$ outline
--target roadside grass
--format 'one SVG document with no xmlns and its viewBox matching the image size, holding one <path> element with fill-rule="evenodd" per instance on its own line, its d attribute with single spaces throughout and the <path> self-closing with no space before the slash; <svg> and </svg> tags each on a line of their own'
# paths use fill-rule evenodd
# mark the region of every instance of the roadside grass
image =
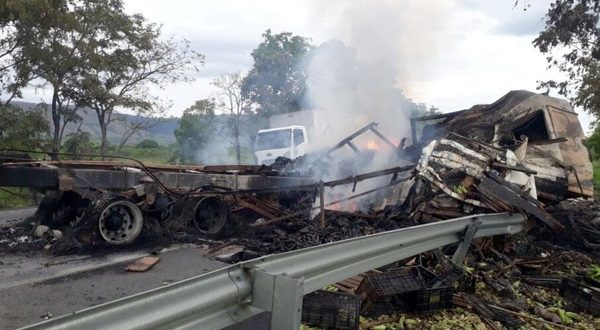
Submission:
<svg viewBox="0 0 600 330">
<path fill-rule="evenodd" d="M 151 164 L 156 165 L 163 164 L 167 164 L 173 156 L 174 151 L 172 147 L 168 146 L 162 145 L 156 148 L 141 148 L 136 146 L 130 145 L 124 146 L 119 155 L 136 159 L 146 164 Z"/>
<path fill-rule="evenodd" d="M 41 197 L 38 193 L 35 199 L 31 190 L 27 188 L 0 187 L 0 209 L 9 208 L 14 208 L 30 206 L 37 204 L 37 202 Z"/>
</svg>

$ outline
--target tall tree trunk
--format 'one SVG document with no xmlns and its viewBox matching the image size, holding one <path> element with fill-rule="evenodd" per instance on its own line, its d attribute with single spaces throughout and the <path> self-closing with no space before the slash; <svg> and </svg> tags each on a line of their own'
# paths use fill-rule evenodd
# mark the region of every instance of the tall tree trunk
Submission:
<svg viewBox="0 0 600 330">
<path fill-rule="evenodd" d="M 104 160 L 106 155 L 107 155 L 107 150 L 108 146 L 107 139 L 107 128 L 105 123 L 101 123 L 100 125 L 101 133 L 101 145 L 100 150 L 103 161 Z"/>
<path fill-rule="evenodd" d="M 59 141 L 63 142 L 62 141 L 64 136 L 64 132 L 67 124 L 67 121 L 65 120 L 63 120 L 63 123 L 61 129 L 60 127 Z M 63 119 L 67 118 L 68 117 L 63 117 Z"/>
<path fill-rule="evenodd" d="M 106 112 L 101 109 L 96 109 L 97 116 L 98 116 L 101 133 L 101 137 L 100 154 L 102 156 L 102 160 L 104 160 L 107 153 L 108 144 L 107 141 L 107 128 L 108 124 L 105 120 Z"/>
<path fill-rule="evenodd" d="M 52 150 L 50 155 L 52 160 L 58 160 L 59 158 L 58 154 L 60 150 L 60 131 L 61 123 L 60 108 L 58 92 L 57 88 L 54 89 L 51 108 L 51 112 L 53 124 L 53 133 Z"/>
</svg>

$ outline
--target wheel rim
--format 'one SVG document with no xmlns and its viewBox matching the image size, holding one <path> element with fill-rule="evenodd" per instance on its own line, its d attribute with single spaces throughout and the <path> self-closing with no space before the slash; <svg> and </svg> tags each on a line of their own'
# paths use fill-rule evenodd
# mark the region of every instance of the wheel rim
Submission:
<svg viewBox="0 0 600 330">
<path fill-rule="evenodd" d="M 219 197 L 212 196 L 201 198 L 194 208 L 194 216 L 193 220 L 195 226 L 200 233 L 207 234 L 216 234 L 222 230 L 226 223 L 227 215 L 226 207 Z"/>
<path fill-rule="evenodd" d="M 134 204 L 125 200 L 120 201 L 116 201 L 108 205 L 101 213 L 99 219 L 99 228 L 102 238 L 109 243 L 117 245 L 131 243 L 137 238 L 141 231 L 143 226 L 143 216 L 141 210 Z"/>
</svg>

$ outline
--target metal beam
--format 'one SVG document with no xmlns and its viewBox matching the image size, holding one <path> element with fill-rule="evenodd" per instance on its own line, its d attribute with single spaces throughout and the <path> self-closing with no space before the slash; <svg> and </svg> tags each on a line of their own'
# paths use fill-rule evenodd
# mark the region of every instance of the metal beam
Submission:
<svg viewBox="0 0 600 330">
<path fill-rule="evenodd" d="M 502 213 L 470 216 L 349 239 L 295 251 L 262 257 L 159 288 L 110 302 L 75 313 L 30 326 L 24 329 L 51 329 L 55 330 L 82 329 L 221 329 L 266 312 L 272 312 L 271 325 L 274 330 L 297 328 L 301 304 L 300 296 L 317 290 L 325 286 L 378 267 L 443 246 L 461 241 L 474 218 L 481 223 L 469 233 L 473 238 L 516 233 L 524 230 L 525 218 L 522 214 L 509 215 Z"/>
<path fill-rule="evenodd" d="M 129 189 L 140 183 L 142 178 L 148 175 L 144 172 L 135 168 L 110 169 L 94 168 L 44 168 L 15 165 L 13 166 L 0 166 L 0 186 L 11 187 L 26 187 L 42 189 L 60 189 L 59 175 L 72 178 L 73 188 L 93 188 L 113 190 L 122 190 Z M 204 186 L 218 186 L 228 189 L 239 190 L 267 189 L 292 187 L 296 190 L 313 190 L 314 179 L 307 177 L 299 177 L 251 174 L 163 171 L 153 173 L 160 181 L 170 188 L 192 189 Z"/>
</svg>

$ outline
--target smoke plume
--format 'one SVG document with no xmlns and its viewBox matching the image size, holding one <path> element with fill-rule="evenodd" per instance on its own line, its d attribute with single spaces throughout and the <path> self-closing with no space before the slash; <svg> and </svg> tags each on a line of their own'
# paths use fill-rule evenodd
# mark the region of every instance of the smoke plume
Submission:
<svg viewBox="0 0 600 330">
<path fill-rule="evenodd" d="M 410 139 L 410 116 L 416 105 L 408 96 L 418 89 L 419 81 L 432 74 L 429 69 L 437 54 L 443 47 L 446 16 L 451 3 L 445 1 L 432 3 L 424 1 L 362 1 L 356 2 L 340 1 L 314 2 L 315 8 L 316 26 L 330 32 L 334 40 L 322 44 L 311 51 L 303 63 L 307 76 L 307 89 L 305 104 L 307 108 L 324 111 L 330 122 L 335 122 L 340 113 L 367 115 L 368 121 L 351 123 L 344 128 L 348 135 L 370 121 L 379 122 L 378 129 L 396 144 L 404 137 Z M 362 162 L 355 172 L 364 172 L 402 165 L 402 160 L 398 160 L 396 151 L 368 132 L 356 141 L 360 148 L 377 149 L 370 162 Z M 329 200 L 371 189 L 386 184 L 390 177 L 359 183 L 357 190 L 352 193 L 349 186 L 343 194 L 338 191 Z M 340 136 L 323 136 L 321 143 L 332 145 L 339 141 Z M 325 179 L 338 178 L 349 174 L 324 169 L 323 173 L 330 173 Z"/>
<path fill-rule="evenodd" d="M 429 69 L 444 45 L 447 17 L 451 5 L 450 1 L 390 1 L 377 0 L 352 2 L 346 1 L 324 1 L 315 2 L 315 25 L 325 30 L 336 40 L 324 43 L 309 53 L 304 64 L 307 72 L 307 86 L 306 105 L 310 108 L 334 112 L 351 112 L 368 114 L 371 120 L 379 122 L 381 130 L 397 141 L 409 133 L 408 121 L 411 103 L 407 96 L 418 90 L 420 81 L 433 74 Z"/>
</svg>

